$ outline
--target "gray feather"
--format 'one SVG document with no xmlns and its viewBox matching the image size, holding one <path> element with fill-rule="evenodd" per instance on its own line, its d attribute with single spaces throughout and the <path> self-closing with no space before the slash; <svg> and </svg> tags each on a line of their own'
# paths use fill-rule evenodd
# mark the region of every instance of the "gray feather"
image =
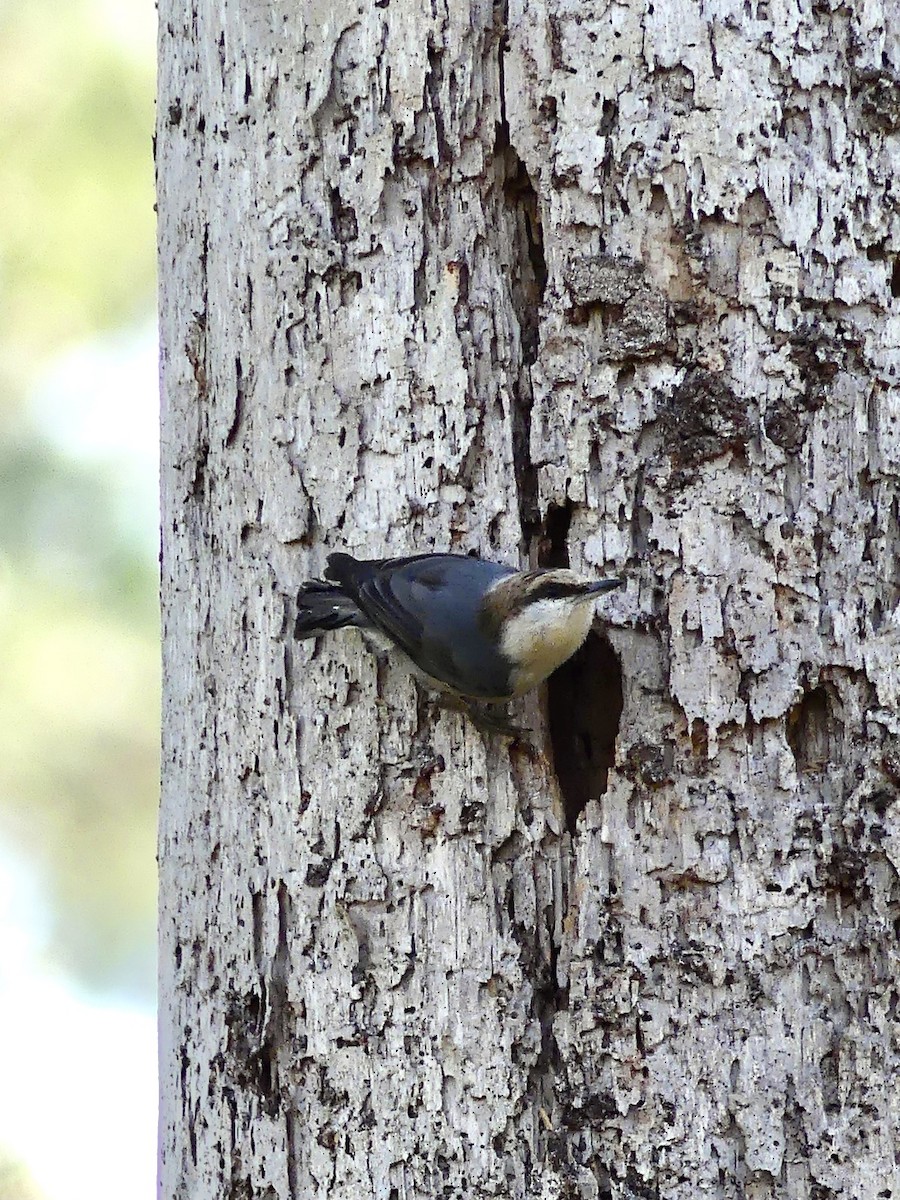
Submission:
<svg viewBox="0 0 900 1200">
<path fill-rule="evenodd" d="M 353 600 L 372 626 L 387 635 L 426 675 L 457 692 L 482 699 L 503 699 L 510 695 L 511 664 L 486 632 L 481 602 L 486 590 L 514 569 L 464 555 L 430 554 L 398 559 L 359 561 L 346 554 L 331 554 L 325 575 Z"/>
<path fill-rule="evenodd" d="M 310 580 L 299 588 L 297 603 L 297 613 L 293 635 L 298 639 L 314 637 L 322 633 L 348 626 L 366 627 L 368 621 L 355 602 L 339 585 L 319 580 Z"/>
</svg>

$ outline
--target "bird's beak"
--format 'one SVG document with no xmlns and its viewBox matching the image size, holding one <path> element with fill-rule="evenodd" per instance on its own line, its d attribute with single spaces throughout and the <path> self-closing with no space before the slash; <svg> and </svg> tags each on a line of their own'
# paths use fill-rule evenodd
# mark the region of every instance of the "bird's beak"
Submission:
<svg viewBox="0 0 900 1200">
<path fill-rule="evenodd" d="M 610 591 L 624 585 L 625 579 L 615 577 L 588 584 L 585 591 L 585 595 L 596 595 Z"/>
</svg>

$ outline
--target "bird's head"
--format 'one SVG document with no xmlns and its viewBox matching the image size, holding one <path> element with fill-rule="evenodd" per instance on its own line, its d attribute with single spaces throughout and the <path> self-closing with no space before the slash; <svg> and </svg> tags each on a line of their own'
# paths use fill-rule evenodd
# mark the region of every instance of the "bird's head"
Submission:
<svg viewBox="0 0 900 1200">
<path fill-rule="evenodd" d="M 582 579 L 569 569 L 560 568 L 533 571 L 520 574 L 509 581 L 509 585 L 516 583 L 517 587 L 509 586 L 507 597 L 510 603 L 510 615 L 527 607 L 542 602 L 559 602 L 561 608 L 592 602 L 599 595 L 622 585 L 623 580 L 616 578 L 592 581 Z"/>
<path fill-rule="evenodd" d="M 599 595 L 620 586 L 624 581 L 616 577 L 597 581 L 583 580 L 569 569 L 551 569 L 511 574 L 495 584 L 486 598 L 484 614 L 503 655 L 513 665 L 511 691 L 516 695 L 534 686 L 578 649 L 586 637 L 593 619 L 593 604 Z"/>
<path fill-rule="evenodd" d="M 511 625 L 520 625 L 525 620 L 529 628 L 538 629 L 568 624 L 576 614 L 586 633 L 591 617 L 591 606 L 598 596 L 622 585 L 624 580 L 615 577 L 596 581 L 585 580 L 569 569 L 559 568 L 512 573 L 499 580 L 489 591 L 485 599 L 483 613 L 486 627 L 495 631 L 502 641 L 503 632 Z"/>
</svg>

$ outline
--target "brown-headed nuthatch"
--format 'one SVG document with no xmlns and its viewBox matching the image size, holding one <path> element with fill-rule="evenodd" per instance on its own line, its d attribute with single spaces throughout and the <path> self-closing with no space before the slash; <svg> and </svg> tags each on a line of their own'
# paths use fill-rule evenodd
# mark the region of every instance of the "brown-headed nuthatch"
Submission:
<svg viewBox="0 0 900 1200">
<path fill-rule="evenodd" d="M 596 596 L 623 584 L 619 577 L 587 582 L 568 569 L 545 569 L 521 572 L 507 566 L 464 555 L 437 553 L 364 562 L 342 552 L 329 555 L 325 581 L 311 580 L 300 587 L 295 637 L 306 638 L 349 625 L 378 634 L 400 650 L 433 685 L 467 698 L 501 702 L 519 696 L 538 685 L 582 645 L 592 624 Z"/>
</svg>

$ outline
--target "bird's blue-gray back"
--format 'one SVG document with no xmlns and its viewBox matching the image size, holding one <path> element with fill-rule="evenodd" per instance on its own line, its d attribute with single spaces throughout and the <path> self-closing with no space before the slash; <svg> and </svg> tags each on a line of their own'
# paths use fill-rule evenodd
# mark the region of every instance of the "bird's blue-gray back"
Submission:
<svg viewBox="0 0 900 1200">
<path fill-rule="evenodd" d="M 430 555 L 375 563 L 349 563 L 342 557 L 329 565 L 329 575 L 343 585 L 375 627 L 380 627 L 428 674 L 456 689 L 471 692 L 471 680 L 479 679 L 481 699 L 500 698 L 509 693 L 510 665 L 481 627 L 479 604 L 485 590 L 499 579 L 514 572 L 512 568 L 467 557 L 448 555 Z M 462 627 L 469 633 L 463 640 L 453 634 Z"/>
</svg>

